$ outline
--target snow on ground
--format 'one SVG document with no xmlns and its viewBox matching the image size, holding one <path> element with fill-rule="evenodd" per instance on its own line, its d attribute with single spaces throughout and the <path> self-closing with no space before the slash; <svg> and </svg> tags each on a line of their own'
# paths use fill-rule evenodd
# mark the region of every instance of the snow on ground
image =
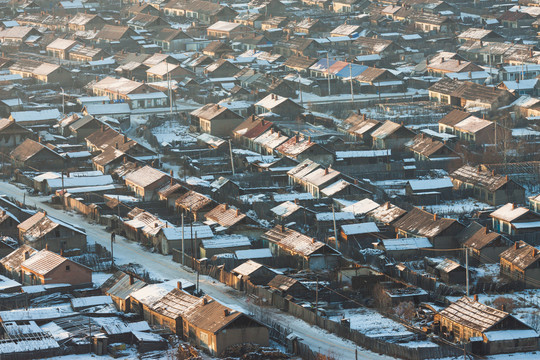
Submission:
<svg viewBox="0 0 540 360">
<path fill-rule="evenodd" d="M 355 329 L 364 334 L 371 337 L 388 337 L 395 336 L 399 337 L 403 336 L 414 335 L 402 325 L 380 314 L 376 310 L 365 308 L 358 308 L 354 309 L 343 310 L 342 312 L 346 319 L 350 319 L 350 323 L 351 329 Z M 338 321 L 343 317 L 339 315 L 330 317 L 331 320 Z"/>
<path fill-rule="evenodd" d="M 196 137 L 192 136 L 189 130 L 189 126 L 181 125 L 174 121 L 165 121 L 164 123 L 157 127 L 151 129 L 152 134 L 156 137 L 158 143 L 161 144 L 167 143 L 170 144 L 180 143 L 184 145 L 196 143 Z"/>
<path fill-rule="evenodd" d="M 476 200 L 471 198 L 452 201 L 448 201 L 438 205 L 432 205 L 426 206 L 426 210 L 446 217 L 457 218 L 461 215 L 471 213 L 475 211 L 481 210 L 492 209 L 493 207 L 485 203 Z"/>
</svg>

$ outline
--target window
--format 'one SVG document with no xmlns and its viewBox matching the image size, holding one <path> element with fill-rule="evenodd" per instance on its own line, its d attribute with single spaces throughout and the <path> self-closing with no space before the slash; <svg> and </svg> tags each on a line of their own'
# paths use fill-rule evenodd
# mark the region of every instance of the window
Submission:
<svg viewBox="0 0 540 360">
<path fill-rule="evenodd" d="M 66 271 L 70 271 L 70 265 L 66 265 Z"/>
</svg>

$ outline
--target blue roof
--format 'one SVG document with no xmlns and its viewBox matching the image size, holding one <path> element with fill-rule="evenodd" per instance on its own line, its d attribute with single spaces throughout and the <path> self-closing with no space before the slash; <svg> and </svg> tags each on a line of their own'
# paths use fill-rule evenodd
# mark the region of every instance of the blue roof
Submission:
<svg viewBox="0 0 540 360">
<path fill-rule="evenodd" d="M 337 77 L 348 78 L 350 78 L 352 73 L 352 78 L 354 78 L 358 76 L 362 73 L 367 69 L 368 69 L 368 66 L 355 64 L 351 64 L 351 65 L 345 67 L 337 73 L 336 74 Z"/>
</svg>

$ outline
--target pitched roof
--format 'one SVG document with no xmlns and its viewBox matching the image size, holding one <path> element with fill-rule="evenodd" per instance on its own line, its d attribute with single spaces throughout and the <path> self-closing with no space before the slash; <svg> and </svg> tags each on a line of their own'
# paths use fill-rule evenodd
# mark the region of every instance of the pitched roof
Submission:
<svg viewBox="0 0 540 360">
<path fill-rule="evenodd" d="M 227 204 L 222 204 L 217 206 L 206 214 L 205 217 L 209 220 L 215 221 L 224 227 L 230 227 L 238 223 L 248 216 L 240 211 L 240 210 L 229 207 Z"/>
<path fill-rule="evenodd" d="M 208 205 L 212 204 L 215 202 L 210 198 L 197 192 L 191 190 L 185 194 L 179 197 L 175 202 L 176 206 L 180 206 L 186 209 L 190 209 L 190 211 L 196 212 Z"/>
<path fill-rule="evenodd" d="M 502 235 L 496 232 L 489 231 L 487 227 L 482 227 L 471 235 L 463 244 L 466 247 L 472 248 L 478 250 L 483 248 L 493 242 L 502 237 Z"/>
<path fill-rule="evenodd" d="M 125 180 L 143 188 L 151 185 L 165 178 L 169 179 L 169 175 L 161 171 L 150 166 L 147 165 L 131 173 L 126 176 Z"/>
<path fill-rule="evenodd" d="M 33 272 L 44 276 L 68 260 L 62 256 L 48 250 L 44 249 L 33 254 L 30 258 L 24 261 L 20 266 Z"/>
<path fill-rule="evenodd" d="M 410 211 L 394 223 L 394 227 L 403 231 L 430 238 L 437 236 L 444 231 L 457 222 L 457 220 L 440 217 L 415 207 Z"/>
<path fill-rule="evenodd" d="M 458 169 L 453 172 L 450 176 L 454 180 L 458 180 L 465 183 L 469 183 L 478 186 L 484 187 L 490 191 L 494 192 L 504 185 L 508 183 L 509 179 L 505 176 L 499 175 L 486 170 L 482 170 L 477 167 L 473 167 L 468 165 L 464 165 Z"/>
<path fill-rule="evenodd" d="M 463 296 L 463 297 L 450 305 L 439 313 L 441 316 L 446 318 L 461 325 L 481 332 L 485 332 L 499 323 L 509 315 L 508 313 L 485 305 L 471 299 L 469 297 Z"/>
<path fill-rule="evenodd" d="M 511 222 L 518 219 L 531 211 L 525 207 L 517 207 L 512 203 L 508 203 L 491 213 L 490 216 L 491 217 L 499 219 L 506 221 Z"/>
<path fill-rule="evenodd" d="M 168 318 L 175 319 L 187 313 L 195 306 L 202 303 L 203 299 L 197 297 L 189 294 L 179 289 L 176 288 L 172 290 L 159 300 L 152 304 L 151 309 L 156 312 Z"/>
<path fill-rule="evenodd" d="M 471 114 L 462 110 L 454 109 L 440 120 L 439 121 L 440 124 L 443 124 L 449 126 L 453 126 L 458 123 L 470 116 L 471 116 Z"/>
<path fill-rule="evenodd" d="M 263 238 L 276 243 L 281 247 L 290 251 L 293 253 L 308 257 L 315 254 L 320 250 L 324 248 L 328 251 L 335 254 L 339 254 L 338 252 L 327 245 L 308 236 L 291 229 L 278 225 L 264 234 Z"/>
<path fill-rule="evenodd" d="M 28 245 L 24 244 L 17 249 L 0 259 L 0 264 L 6 269 L 10 269 L 14 271 L 19 271 L 22 263 L 26 260 L 25 253 L 28 252 L 28 257 L 38 252 L 37 250 Z"/>
<path fill-rule="evenodd" d="M 10 154 L 12 158 L 18 161 L 24 162 L 31 158 L 39 152 L 44 151 L 56 156 L 60 158 L 60 155 L 46 146 L 40 143 L 30 139 L 26 139 L 26 140 L 14 149 Z"/>
<path fill-rule="evenodd" d="M 242 313 L 231 309 L 223 305 L 211 298 L 207 297 L 206 304 L 204 300 L 192 308 L 185 315 L 184 319 L 188 322 L 199 328 L 212 333 L 217 333 L 233 322 L 241 317 L 249 318 Z"/>
<path fill-rule="evenodd" d="M 500 254 L 500 258 L 505 260 L 511 263 L 519 268 L 523 270 L 527 269 L 530 266 L 540 260 L 540 250 L 528 244 L 523 241 L 518 241 Z"/>
</svg>

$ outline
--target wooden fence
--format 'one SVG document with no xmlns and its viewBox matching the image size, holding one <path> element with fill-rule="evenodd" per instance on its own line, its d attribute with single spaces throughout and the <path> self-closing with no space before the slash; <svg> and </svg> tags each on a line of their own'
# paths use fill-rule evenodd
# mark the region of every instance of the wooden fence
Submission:
<svg viewBox="0 0 540 360">
<path fill-rule="evenodd" d="M 313 326 L 317 326 L 340 337 L 350 340 L 359 346 L 374 352 L 408 360 L 420 360 L 460 356 L 463 352 L 456 348 L 442 345 L 431 347 L 422 347 L 416 348 L 369 337 L 364 334 L 345 325 L 317 315 L 310 309 L 297 304 L 266 288 L 252 284 L 249 280 L 242 280 L 224 269 L 224 266 L 216 266 L 190 258 L 186 255 L 185 264 L 203 275 L 207 275 L 233 288 L 246 293 L 251 300 L 253 308 L 253 317 L 266 324 L 269 328 L 271 338 L 280 343 L 289 346 L 289 350 L 305 359 L 311 360 L 316 358 L 317 353 L 313 351 L 299 339 L 292 341 L 286 337 L 292 332 L 287 327 L 272 320 L 270 316 L 264 312 L 264 306 L 271 306 L 286 312 L 304 321 Z M 179 261 L 181 254 L 177 253 L 172 255 L 175 261 Z"/>
</svg>

